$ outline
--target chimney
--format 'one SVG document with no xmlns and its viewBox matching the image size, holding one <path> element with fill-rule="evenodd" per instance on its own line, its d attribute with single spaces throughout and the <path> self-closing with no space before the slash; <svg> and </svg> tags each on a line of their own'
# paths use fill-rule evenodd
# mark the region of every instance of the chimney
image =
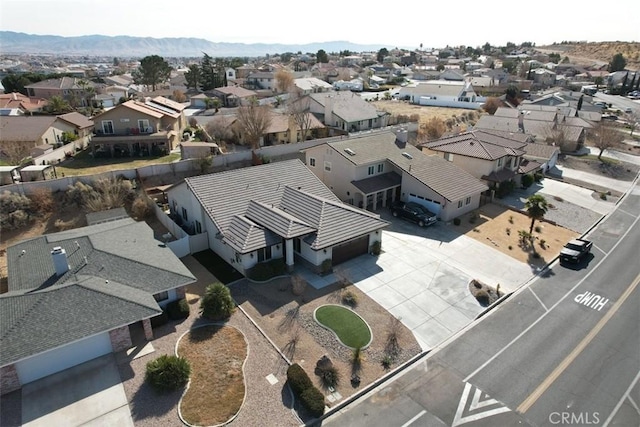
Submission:
<svg viewBox="0 0 640 427">
<path fill-rule="evenodd" d="M 403 128 L 400 128 L 395 130 L 396 139 L 396 143 L 399 147 L 403 148 L 405 147 L 407 142 L 408 142 L 408 133 L 407 129 Z"/>
<path fill-rule="evenodd" d="M 520 131 L 520 132 L 524 133 L 525 132 L 524 127 L 524 111 L 520 111 L 520 113 L 518 117 L 518 127 Z"/>
<path fill-rule="evenodd" d="M 334 95 L 329 95 L 325 98 L 324 115 L 324 124 L 328 126 L 333 126 L 332 118 L 333 114 L 334 104 Z"/>
<path fill-rule="evenodd" d="M 54 247 L 51 253 L 54 266 L 57 276 L 61 276 L 69 270 L 70 266 L 69 266 L 65 249 L 59 246 Z"/>
</svg>

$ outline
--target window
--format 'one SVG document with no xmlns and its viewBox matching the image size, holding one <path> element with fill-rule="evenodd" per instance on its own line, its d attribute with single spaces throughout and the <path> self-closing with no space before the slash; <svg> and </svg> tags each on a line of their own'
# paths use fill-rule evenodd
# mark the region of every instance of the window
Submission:
<svg viewBox="0 0 640 427">
<path fill-rule="evenodd" d="M 325 161 L 324 164 L 324 170 L 328 172 L 331 172 L 331 163 Z"/>
<path fill-rule="evenodd" d="M 382 173 L 384 170 L 384 164 L 382 163 L 380 164 L 378 164 L 377 168 L 377 172 L 380 173 Z"/>
<path fill-rule="evenodd" d="M 375 171 L 375 167 L 373 166 L 369 166 L 368 169 L 368 175 L 373 175 Z"/>
<path fill-rule="evenodd" d="M 141 133 L 146 133 L 150 132 L 150 130 L 149 121 L 145 119 L 141 119 L 139 120 L 138 121 L 138 128 Z"/>
<path fill-rule="evenodd" d="M 471 197 L 467 197 L 465 200 L 465 205 L 469 205 L 471 202 Z"/>
<path fill-rule="evenodd" d="M 315 167 L 316 166 L 316 162 L 315 158 L 309 158 L 309 164 L 311 167 Z"/>
<path fill-rule="evenodd" d="M 501 158 L 499 158 L 497 163 L 498 167 L 501 167 L 503 163 L 503 159 Z"/>
<path fill-rule="evenodd" d="M 271 250 L 271 246 L 267 246 L 269 247 L 262 248 L 257 251 L 258 255 L 258 262 L 260 262 L 271 259 L 272 255 Z"/>
<path fill-rule="evenodd" d="M 463 203 L 461 199 L 458 203 L 458 208 L 461 208 L 463 205 Z"/>
<path fill-rule="evenodd" d="M 185 208 L 183 206 L 182 208 L 182 217 L 184 221 L 187 221 L 188 219 L 188 214 Z"/>
<path fill-rule="evenodd" d="M 114 133 L 113 122 L 110 120 L 104 120 L 106 121 L 102 121 L 102 130 L 104 134 L 112 134 Z"/>
<path fill-rule="evenodd" d="M 196 234 L 200 234 L 202 233 L 202 229 L 201 224 L 200 222 L 196 220 L 195 223 L 195 230 Z"/>
<path fill-rule="evenodd" d="M 169 299 L 168 291 L 164 291 L 153 295 L 154 298 L 156 302 L 160 302 L 165 301 Z"/>
<path fill-rule="evenodd" d="M 506 165 L 507 168 L 511 168 L 512 164 L 512 160 L 513 160 L 510 156 L 507 160 Z"/>
<path fill-rule="evenodd" d="M 451 153 L 445 153 L 444 155 L 444 159 L 451 162 L 453 159 L 453 154 Z"/>
</svg>

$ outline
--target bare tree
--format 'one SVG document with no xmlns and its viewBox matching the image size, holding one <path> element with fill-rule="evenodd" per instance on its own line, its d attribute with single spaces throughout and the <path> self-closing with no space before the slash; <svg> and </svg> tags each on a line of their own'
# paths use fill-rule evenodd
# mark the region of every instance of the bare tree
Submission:
<svg viewBox="0 0 640 427">
<path fill-rule="evenodd" d="M 593 143 L 600 151 L 598 155 L 598 159 L 602 161 L 601 157 L 604 151 L 609 148 L 613 147 L 621 143 L 624 139 L 624 134 L 618 129 L 601 121 L 597 127 L 594 134 Z"/>
<path fill-rule="evenodd" d="M 276 83 L 276 87 L 279 92 L 283 92 L 287 93 L 294 89 L 294 75 L 290 72 L 285 69 L 281 69 L 276 72 L 274 76 Z"/>
<path fill-rule="evenodd" d="M 568 146 L 569 132 L 569 127 L 561 123 L 552 122 L 543 129 L 542 134 L 547 144 L 552 145 L 559 147 L 561 151 L 574 151 Z"/>
<path fill-rule="evenodd" d="M 228 121 L 222 120 L 213 120 L 205 125 L 205 130 L 212 140 L 220 145 L 224 145 L 228 142 L 232 141 L 234 136 L 230 125 Z"/>
<path fill-rule="evenodd" d="M 300 141 L 305 141 L 310 131 L 313 124 L 313 118 L 310 112 L 310 101 L 308 97 L 301 97 L 297 94 L 292 93 L 289 99 L 287 109 L 295 124 L 300 133 Z"/>
<path fill-rule="evenodd" d="M 446 125 L 441 118 L 437 117 L 433 117 L 426 122 L 420 125 L 419 134 L 421 137 L 425 137 L 429 140 L 434 140 L 440 138 L 445 133 L 447 129 Z"/>
<path fill-rule="evenodd" d="M 238 108 L 237 115 L 238 125 L 240 133 L 243 138 L 251 147 L 253 149 L 259 148 L 260 139 L 269 127 L 271 123 L 271 107 L 258 105 L 257 100 L 253 100 L 249 104 Z"/>
<path fill-rule="evenodd" d="M 16 142 L 8 142 L 3 144 L 0 148 L 0 158 L 7 162 L 10 165 L 20 165 L 28 156 L 29 158 L 30 151 L 29 147 L 25 144 L 20 143 Z"/>
</svg>

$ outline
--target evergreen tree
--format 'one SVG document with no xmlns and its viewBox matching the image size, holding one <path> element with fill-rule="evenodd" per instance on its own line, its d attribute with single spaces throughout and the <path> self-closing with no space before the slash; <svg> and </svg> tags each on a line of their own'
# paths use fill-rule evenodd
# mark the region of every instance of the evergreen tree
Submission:
<svg viewBox="0 0 640 427">
<path fill-rule="evenodd" d="M 143 84 L 151 87 L 154 92 L 158 84 L 162 83 L 168 80 L 171 72 L 171 68 L 166 60 L 157 55 L 151 55 L 143 58 L 140 62 L 139 68 L 132 73 L 135 84 Z"/>
<path fill-rule="evenodd" d="M 200 68 L 197 64 L 193 64 L 189 66 L 189 71 L 185 72 L 186 87 L 196 89 L 199 87 L 201 80 L 201 72 Z"/>
<path fill-rule="evenodd" d="M 609 64 L 609 72 L 613 72 L 620 71 L 624 70 L 627 64 L 627 62 L 623 55 L 620 53 L 616 53 L 613 57 L 610 63 Z"/>
<path fill-rule="evenodd" d="M 316 59 L 318 63 L 327 63 L 329 62 L 327 53 L 322 49 L 319 49 L 316 55 Z"/>
</svg>

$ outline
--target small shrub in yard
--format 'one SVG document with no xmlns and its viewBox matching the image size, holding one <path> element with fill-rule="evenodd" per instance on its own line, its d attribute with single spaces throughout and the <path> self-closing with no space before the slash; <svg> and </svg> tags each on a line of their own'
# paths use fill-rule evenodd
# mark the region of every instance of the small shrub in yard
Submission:
<svg viewBox="0 0 640 427">
<path fill-rule="evenodd" d="M 32 200 L 25 196 L 4 190 L 0 196 L 0 226 L 3 230 L 16 229 L 21 227 L 27 224 L 31 218 L 30 214 L 32 206 Z"/>
<path fill-rule="evenodd" d="M 320 371 L 319 377 L 324 387 L 336 387 L 339 382 L 339 370 L 333 365 L 329 367 Z"/>
<path fill-rule="evenodd" d="M 144 195 L 140 195 L 135 198 L 132 204 L 131 209 L 133 216 L 137 219 L 141 220 L 149 216 L 152 212 L 152 201 L 148 196 Z"/>
<path fill-rule="evenodd" d="M 539 226 L 535 226 L 534 230 L 536 233 L 540 233 L 542 231 L 542 227 L 538 225 Z"/>
<path fill-rule="evenodd" d="M 387 354 L 385 354 L 381 362 L 382 365 L 384 369 L 388 370 L 391 366 L 393 362 L 393 358 L 389 355 Z"/>
<path fill-rule="evenodd" d="M 513 248 L 512 245 L 509 245 L 508 248 L 510 250 L 514 249 Z"/>
<path fill-rule="evenodd" d="M 356 307 L 358 303 L 358 299 L 357 295 L 353 292 L 351 291 L 347 291 L 343 293 L 342 298 L 342 302 L 346 305 L 347 305 L 351 307 Z"/>
<path fill-rule="evenodd" d="M 247 272 L 248 277 L 253 280 L 260 281 L 265 281 L 275 277 L 283 275 L 286 271 L 286 266 L 283 258 L 277 258 L 269 261 L 258 263 Z"/>
<path fill-rule="evenodd" d="M 169 318 L 167 313 L 168 312 L 164 311 L 159 315 L 151 318 L 150 320 L 152 328 L 156 328 L 164 325 L 168 322 Z"/>
<path fill-rule="evenodd" d="M 534 176 L 530 174 L 526 174 L 522 176 L 521 183 L 523 188 L 529 188 L 534 182 Z"/>
<path fill-rule="evenodd" d="M 545 239 L 541 239 L 539 243 L 540 247 L 544 249 L 545 249 L 546 245 L 546 241 Z"/>
<path fill-rule="evenodd" d="M 511 233 L 511 229 L 507 227 L 506 230 L 506 234 L 509 236 Z"/>
<path fill-rule="evenodd" d="M 324 413 L 324 396 L 314 385 L 304 369 L 297 364 L 292 364 L 287 371 L 287 379 L 288 383 L 295 395 L 299 397 L 303 406 L 309 411 L 312 416 L 319 417 Z"/>
<path fill-rule="evenodd" d="M 177 320 L 184 319 L 188 317 L 190 312 L 188 303 L 185 298 L 173 301 L 167 304 L 166 309 L 169 318 L 173 320 Z"/>
<path fill-rule="evenodd" d="M 294 363 L 288 368 L 287 373 L 287 379 L 290 386 L 293 391 L 298 395 L 308 388 L 313 387 L 313 383 L 304 370 L 300 365 Z"/>
<path fill-rule="evenodd" d="M 600 192 L 600 199 L 605 200 L 607 200 L 607 194 L 604 192 Z"/>
<path fill-rule="evenodd" d="M 188 381 L 191 370 L 190 366 L 187 360 L 181 357 L 175 356 L 163 355 L 147 363 L 145 378 L 157 391 L 172 391 L 184 386 Z"/>
<path fill-rule="evenodd" d="M 300 394 L 300 398 L 303 405 L 310 413 L 314 417 L 319 417 L 324 414 L 325 406 L 324 397 L 322 393 L 316 387 L 312 387 L 305 390 Z"/>
<path fill-rule="evenodd" d="M 39 188 L 35 190 L 28 196 L 31 201 L 31 206 L 33 210 L 39 214 L 44 214 L 52 212 L 54 209 L 55 205 L 52 192 L 49 188 Z"/>
<path fill-rule="evenodd" d="M 221 283 L 217 283 L 207 286 L 207 287 L 201 301 L 200 312 L 203 317 L 213 320 L 220 320 L 229 318 L 235 309 L 235 303 L 228 288 Z"/>
<path fill-rule="evenodd" d="M 514 219 L 512 215 L 510 215 L 508 220 L 510 224 L 513 224 L 514 223 Z"/>
<path fill-rule="evenodd" d="M 456 226 L 460 225 L 461 221 L 460 218 L 454 218 L 453 222 Z"/>
</svg>

